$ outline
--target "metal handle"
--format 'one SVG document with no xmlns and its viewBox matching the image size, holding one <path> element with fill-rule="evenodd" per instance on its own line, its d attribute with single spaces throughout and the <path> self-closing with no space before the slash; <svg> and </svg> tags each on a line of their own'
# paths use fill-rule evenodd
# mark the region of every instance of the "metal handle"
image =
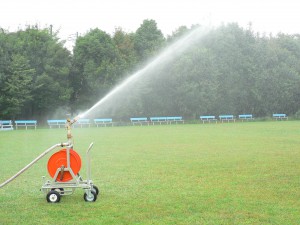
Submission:
<svg viewBox="0 0 300 225">
<path fill-rule="evenodd" d="M 89 146 L 87 152 L 88 155 L 91 148 L 92 148 L 94 143 L 92 142 Z"/>
<path fill-rule="evenodd" d="M 93 146 L 93 141 L 89 146 L 87 152 L 87 180 L 90 181 L 91 179 L 91 169 L 90 162 L 91 164 L 90 154 L 89 154 L 91 149 Z"/>
</svg>

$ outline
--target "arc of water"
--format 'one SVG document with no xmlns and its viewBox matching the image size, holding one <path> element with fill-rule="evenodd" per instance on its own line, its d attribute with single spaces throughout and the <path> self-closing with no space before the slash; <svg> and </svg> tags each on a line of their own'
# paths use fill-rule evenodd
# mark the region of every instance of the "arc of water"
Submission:
<svg viewBox="0 0 300 225">
<path fill-rule="evenodd" d="M 204 29 L 202 28 L 197 28 L 186 35 L 182 38 L 175 42 L 167 48 L 153 60 L 142 69 L 130 76 L 120 84 L 114 88 L 114 89 L 101 99 L 89 109 L 83 113 L 77 116 L 77 118 L 83 118 L 85 117 L 95 109 L 97 108 L 119 92 L 129 84 L 135 81 L 144 75 L 146 71 L 158 65 L 161 61 L 166 60 L 166 58 L 171 57 L 175 54 L 173 53 L 183 52 L 189 47 L 190 47 L 187 43 L 191 42 L 194 39 L 198 39 L 201 33 L 201 37 L 206 33 Z"/>
</svg>

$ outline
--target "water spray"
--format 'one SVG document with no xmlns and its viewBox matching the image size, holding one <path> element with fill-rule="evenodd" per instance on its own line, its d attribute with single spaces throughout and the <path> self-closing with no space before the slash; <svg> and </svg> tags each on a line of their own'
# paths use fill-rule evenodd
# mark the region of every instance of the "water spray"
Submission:
<svg viewBox="0 0 300 225">
<path fill-rule="evenodd" d="M 106 108 L 104 106 L 108 101 L 113 102 L 111 100 L 127 88 L 147 75 L 147 72 L 151 71 L 151 70 L 156 68 L 163 63 L 169 62 L 173 60 L 175 56 L 181 54 L 187 50 L 193 45 L 190 43 L 194 43 L 206 34 L 209 30 L 207 28 L 199 27 L 194 29 L 178 40 L 176 41 L 166 48 L 144 67 L 135 73 L 130 76 L 118 85 L 111 90 L 107 95 L 102 98 L 95 104 L 89 109 L 80 115 L 81 118 L 85 117 L 89 114 L 96 109 L 101 107 L 102 109 Z"/>
<path fill-rule="evenodd" d="M 90 144 L 88 148 L 86 153 L 87 161 L 87 180 L 83 180 L 79 173 L 81 166 L 81 159 L 77 152 L 73 150 L 72 134 L 71 130 L 74 123 L 76 123 L 80 116 L 78 116 L 73 119 L 68 119 L 65 126 L 67 131 L 67 142 L 63 143 L 58 143 L 47 149 L 40 155 L 30 163 L 13 176 L 1 184 L 0 185 L 0 189 L 6 185 L 11 182 L 27 170 L 51 151 L 59 147 L 65 147 L 58 151 L 51 156 L 48 161 L 47 167 L 49 175 L 52 177 L 52 180 L 45 180 L 45 176 L 43 176 L 43 183 L 41 190 L 46 194 L 46 198 L 48 202 L 52 203 L 56 203 L 60 201 L 61 196 L 73 194 L 76 188 L 82 188 L 84 191 L 84 200 L 88 202 L 96 201 L 97 197 L 99 193 L 99 189 L 93 183 L 91 179 L 90 152 L 91 148 L 93 147 L 93 143 Z"/>
</svg>

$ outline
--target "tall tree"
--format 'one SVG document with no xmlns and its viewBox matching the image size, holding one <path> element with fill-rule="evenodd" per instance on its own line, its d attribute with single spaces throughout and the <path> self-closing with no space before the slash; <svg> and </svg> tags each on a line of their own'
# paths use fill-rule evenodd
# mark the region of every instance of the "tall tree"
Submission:
<svg viewBox="0 0 300 225">
<path fill-rule="evenodd" d="M 161 30 L 158 29 L 157 24 L 154 20 L 144 20 L 140 27 L 137 30 L 135 34 L 134 42 L 134 46 L 138 56 L 138 60 L 139 59 L 141 63 L 158 53 L 159 50 L 163 47 L 165 43 L 165 39 L 161 31 Z"/>
<path fill-rule="evenodd" d="M 1 28 L 0 29 L 0 112 L 3 112 L 6 110 L 5 99 L 4 92 L 3 90 L 5 86 L 5 82 L 6 76 L 9 72 L 9 68 L 11 60 L 10 51 L 11 48 L 9 40 L 9 36 L 5 30 Z M 2 117 L 4 116 L 0 114 L 0 119 Z M 5 115 L 9 117 L 11 116 L 9 115 Z"/>
<path fill-rule="evenodd" d="M 96 101 L 110 90 L 119 78 L 121 74 L 118 65 L 120 61 L 119 53 L 110 35 L 98 29 L 92 30 L 84 36 L 77 39 L 75 48 L 74 49 L 74 56 L 72 70 L 70 77 L 74 91 L 72 95 L 72 103 L 74 107 L 76 104 L 80 106 L 81 110 L 91 106 Z"/>
<path fill-rule="evenodd" d="M 25 104 L 29 102 L 32 98 L 32 79 L 35 74 L 35 70 L 30 67 L 28 60 L 24 57 L 20 55 L 13 55 L 11 65 L 9 69 L 10 73 L 6 78 L 4 83 L 3 92 L 4 99 L 3 102 L 6 107 L 1 113 L 4 117 L 14 119 L 21 114 L 23 108 Z"/>
<path fill-rule="evenodd" d="M 135 68 L 137 60 L 137 56 L 134 47 L 134 33 L 128 33 L 124 32 L 121 28 L 116 28 L 113 37 L 113 41 L 118 51 L 118 54 L 120 58 L 120 65 L 122 68 L 122 72 L 123 70 L 125 75 L 125 73 L 129 74 Z"/>
<path fill-rule="evenodd" d="M 69 99 L 70 91 L 68 77 L 70 66 L 70 52 L 63 47 L 63 43 L 56 37 L 57 34 L 49 31 L 49 29 L 40 29 L 36 26 L 28 26 L 24 31 L 20 30 L 15 33 L 10 34 L 13 45 L 12 51 L 16 54 L 20 54 L 26 58 L 31 68 L 35 69 L 35 72 L 32 78 L 32 100 L 25 105 L 24 108 L 22 117 L 30 117 L 33 113 L 39 120 L 52 115 L 56 110 L 58 108 L 67 104 Z M 47 91 L 48 87 L 50 90 L 52 85 L 56 86 L 55 91 Z M 47 81 L 51 81 L 51 83 L 41 83 L 42 80 Z M 50 79 L 45 79 L 46 75 Z M 40 97 L 44 95 L 44 99 Z M 46 91 L 49 94 L 45 95 Z"/>
</svg>

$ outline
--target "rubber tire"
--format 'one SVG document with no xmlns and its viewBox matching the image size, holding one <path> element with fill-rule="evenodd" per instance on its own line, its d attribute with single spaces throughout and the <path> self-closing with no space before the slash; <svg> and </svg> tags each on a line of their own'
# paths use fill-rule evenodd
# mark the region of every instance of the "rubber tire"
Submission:
<svg viewBox="0 0 300 225">
<path fill-rule="evenodd" d="M 92 190 L 91 192 L 92 196 L 90 199 L 87 194 L 88 193 L 84 193 L 84 200 L 87 202 L 95 202 L 97 198 L 97 196 L 96 192 Z"/>
<path fill-rule="evenodd" d="M 53 190 L 49 192 L 48 193 L 46 197 L 47 201 L 47 202 L 52 203 L 56 203 L 60 202 L 61 196 L 57 191 Z"/>
<path fill-rule="evenodd" d="M 99 188 L 97 186 L 93 185 L 93 189 L 91 190 L 95 191 L 96 194 L 99 195 Z"/>
</svg>

